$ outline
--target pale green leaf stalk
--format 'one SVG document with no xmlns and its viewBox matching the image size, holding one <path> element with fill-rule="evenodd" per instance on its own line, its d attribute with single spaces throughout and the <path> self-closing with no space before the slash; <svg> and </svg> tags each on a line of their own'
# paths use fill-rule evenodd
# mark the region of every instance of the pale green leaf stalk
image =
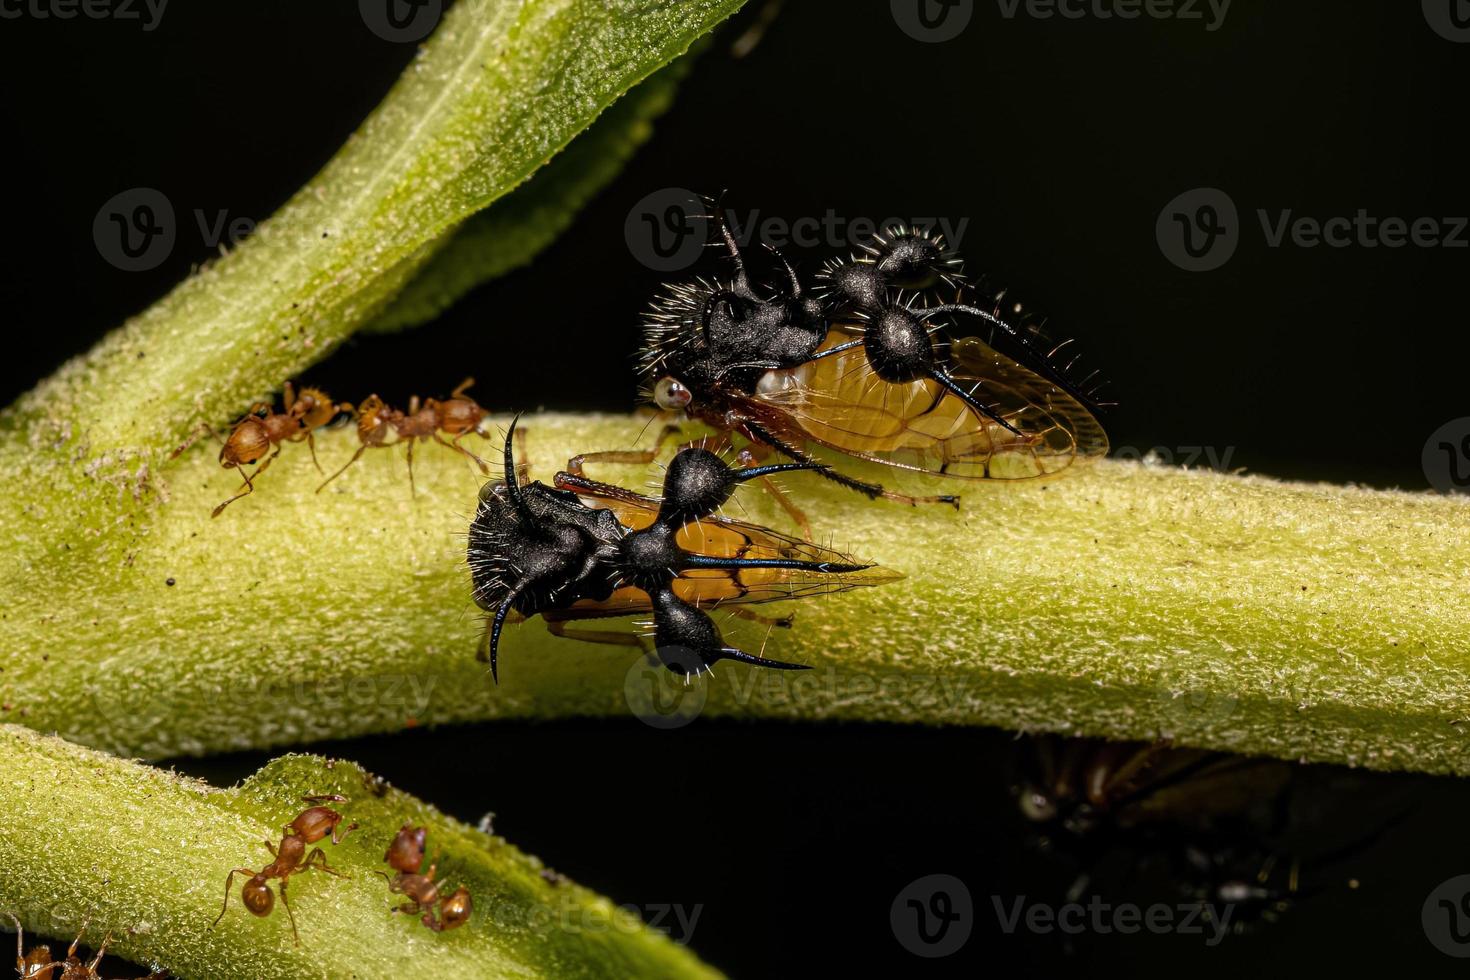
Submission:
<svg viewBox="0 0 1470 980">
<path fill-rule="evenodd" d="M 1393 769 L 1470 774 L 1470 656 L 1463 633 L 1470 616 L 1470 503 L 1458 498 L 1304 484 L 1106 461 L 1045 484 L 968 488 L 961 511 L 873 502 L 804 473 L 786 479 L 825 541 L 905 574 L 895 583 L 797 603 L 794 628 L 772 631 L 719 616 L 729 640 L 814 669 L 790 674 L 725 663 L 688 691 L 667 671 L 646 669 L 635 650 L 549 637 L 540 619 L 507 629 L 497 687 L 474 655 L 482 628 L 462 550 L 482 477 L 449 450 L 430 446 L 416 454 L 417 497 L 410 497 L 402 449 L 372 452 L 323 493 L 304 446 L 291 446 L 255 492 L 212 521 L 209 510 L 239 485 L 205 450 L 190 454 L 171 475 L 171 504 L 159 509 L 122 568 L 62 557 L 1 597 L 0 647 L 11 652 L 0 685 L 6 718 L 119 752 L 154 757 L 262 747 L 490 718 L 647 717 L 680 701 L 698 717 L 825 719 L 996 726 L 1134 739 L 1170 738 L 1185 745 Z M 544 481 L 574 452 L 632 446 L 646 419 L 548 415 L 524 419 L 533 472 Z M 787 527 L 765 494 L 747 486 L 727 511 Z M 319 439 L 324 467 L 340 465 L 356 445 L 348 430 Z M 597 474 L 639 488 L 658 476 L 656 468 L 606 467 Z M 499 442 L 475 440 L 475 449 L 493 454 Z"/>
<path fill-rule="evenodd" d="M 466 221 L 378 317 L 363 327 L 363 331 L 386 332 L 420 324 L 442 313 L 473 288 L 527 264 L 569 228 L 577 213 L 622 170 L 626 163 L 653 132 L 653 121 L 669 108 L 696 55 L 691 51 L 637 86 L 605 112 L 601 118 L 518 190 Z"/>
<path fill-rule="evenodd" d="M 234 976 L 260 980 L 313 977 L 716 977 L 687 949 L 644 925 L 634 914 L 554 873 L 501 838 L 461 824 L 403 792 L 377 783 L 356 764 L 296 754 L 275 760 L 236 789 L 218 790 L 188 778 L 108 756 L 14 726 L 0 724 L 0 778 L 6 817 L 0 824 L 0 910 L 18 915 L 30 945 L 45 936 L 69 942 L 87 920 L 85 941 L 94 946 L 110 933 L 110 950 L 137 962 L 162 965 L 176 976 Z M 243 875 L 235 875 L 229 909 L 216 926 L 228 873 L 235 867 L 261 868 L 272 860 L 262 841 L 279 842 L 283 829 L 307 804 L 301 796 L 335 793 L 350 801 L 331 805 L 360 826 L 335 846 L 328 839 L 319 845 L 340 879 L 315 870 L 290 877 L 289 894 L 301 940 L 294 945 L 289 922 L 279 898 L 270 917 L 256 919 L 239 902 Z M 440 849 L 437 878 L 451 890 L 464 883 L 475 902 L 471 920 L 454 931 L 434 934 L 412 917 L 389 912 L 400 901 L 377 871 L 392 873 L 382 858 L 394 834 L 405 821 L 427 828 L 430 851 Z"/>
</svg>

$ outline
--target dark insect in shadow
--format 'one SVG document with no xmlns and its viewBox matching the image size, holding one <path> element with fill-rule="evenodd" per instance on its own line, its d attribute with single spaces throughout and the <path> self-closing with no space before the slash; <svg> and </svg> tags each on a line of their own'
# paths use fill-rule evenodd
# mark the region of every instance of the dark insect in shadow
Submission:
<svg viewBox="0 0 1470 980">
<path fill-rule="evenodd" d="M 772 660 L 728 645 L 704 606 L 728 606 L 738 615 L 774 626 L 790 623 L 759 616 L 744 605 L 832 593 L 892 580 L 899 576 L 832 550 L 716 514 L 741 483 L 777 473 L 818 468 L 814 463 L 794 463 L 735 469 L 710 450 L 687 446 L 670 461 L 659 499 L 563 472 L 551 487 L 519 477 L 513 454 L 514 421 L 504 443 L 504 481 L 485 485 L 469 532 L 468 553 L 476 604 L 490 613 L 480 654 L 498 680 L 498 645 L 505 622 L 541 615 L 553 634 L 596 642 L 643 647 L 645 637 L 613 630 L 568 630 L 566 622 L 652 612 L 652 638 L 659 661 L 677 674 L 699 674 L 723 658 L 772 669 L 805 669 L 801 665 Z"/>
<path fill-rule="evenodd" d="M 1024 765 L 1012 792 L 1030 828 L 1030 844 L 1070 868 L 1075 877 L 1064 898 L 1075 903 L 1103 888 L 1111 892 L 1152 883 L 1224 932 L 1245 933 L 1275 922 L 1293 905 L 1329 891 L 1357 888 L 1357 880 L 1341 871 L 1405 815 L 1368 819 L 1369 831 L 1323 847 L 1323 835 L 1309 826 L 1303 833 L 1303 807 L 1292 805 L 1299 796 L 1302 767 L 1281 761 L 1151 743 L 1043 736 L 1021 749 Z"/>
</svg>

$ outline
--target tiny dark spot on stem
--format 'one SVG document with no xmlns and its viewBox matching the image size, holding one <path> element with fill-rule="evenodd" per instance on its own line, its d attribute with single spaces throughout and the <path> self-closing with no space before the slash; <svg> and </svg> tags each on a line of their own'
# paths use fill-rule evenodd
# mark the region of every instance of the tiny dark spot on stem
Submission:
<svg viewBox="0 0 1470 980">
<path fill-rule="evenodd" d="M 172 587 L 176 584 L 176 580 L 172 577 L 168 577 L 165 581 L 166 586 Z"/>
</svg>

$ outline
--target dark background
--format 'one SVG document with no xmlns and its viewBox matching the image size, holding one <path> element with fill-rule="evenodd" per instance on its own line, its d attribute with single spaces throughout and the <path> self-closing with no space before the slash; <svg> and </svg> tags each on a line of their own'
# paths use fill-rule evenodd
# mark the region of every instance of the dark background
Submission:
<svg viewBox="0 0 1470 980">
<path fill-rule="evenodd" d="M 994 0 L 982 0 L 959 39 L 923 45 L 904 34 L 883 2 L 791 2 L 750 57 L 731 58 L 728 32 L 702 60 L 650 144 L 535 265 L 480 289 L 438 322 L 403 335 L 358 339 L 307 376 L 339 392 L 445 392 L 472 364 L 495 408 L 629 408 L 638 313 L 660 278 L 633 259 L 622 234 L 630 206 L 658 188 L 730 189 L 732 207 L 769 216 L 967 217 L 960 253 L 1049 313 L 1053 332 L 1079 338 L 1120 404 L 1105 421 L 1116 446 L 1135 452 L 1158 446 L 1178 460 L 1203 445 L 1232 465 L 1281 476 L 1424 488 L 1421 454 L 1430 432 L 1465 411 L 1464 248 L 1268 247 L 1254 212 L 1440 219 L 1470 214 L 1461 137 L 1470 48 L 1432 32 L 1417 3 L 1235 2 L 1218 32 L 1199 21 L 1003 18 Z M 1185 936 L 1003 936 L 988 896 L 1056 896 L 1071 878 L 1028 848 L 1007 787 L 1011 736 L 991 732 L 697 723 L 675 739 L 629 723 L 486 726 L 314 747 L 360 761 L 467 821 L 496 810 L 496 831 L 619 902 L 703 905 L 692 946 L 713 964 L 743 977 L 850 968 L 936 975 L 975 968 L 1049 977 L 1110 961 L 1142 973 L 1277 974 L 1307 966 L 1445 970 L 1455 963 L 1430 947 L 1419 924 L 1420 904 L 1438 882 L 1470 870 L 1459 782 L 1355 775 L 1372 798 L 1416 799 L 1412 813 L 1347 860 L 1364 887 L 1307 897 L 1280 922 L 1211 949 Z M 0 19 L 0 182 L 8 190 L 0 288 L 7 343 L 0 364 L 0 401 L 7 401 L 155 298 L 210 254 L 188 217 L 193 209 L 263 219 L 316 171 L 378 101 L 414 52 L 369 33 L 353 3 L 173 2 L 153 32 L 123 21 Z M 888 904 L 908 881 L 935 871 L 963 877 L 977 901 L 976 934 L 956 957 L 926 962 L 903 952 L 888 927 Z M 169 261 L 147 273 L 120 272 L 98 256 L 90 226 L 104 200 L 135 185 L 161 189 L 186 220 Z M 1240 248 L 1220 270 L 1192 274 L 1170 264 L 1155 239 L 1155 218 L 1176 194 L 1207 185 L 1226 190 L 1241 212 Z M 1377 822 L 1323 775 L 1308 796 L 1339 825 Z M 181 765 L 226 783 L 263 761 L 243 755 Z M 534 306 L 538 331 L 514 331 Z M 793 253 L 809 271 L 825 252 Z"/>
</svg>

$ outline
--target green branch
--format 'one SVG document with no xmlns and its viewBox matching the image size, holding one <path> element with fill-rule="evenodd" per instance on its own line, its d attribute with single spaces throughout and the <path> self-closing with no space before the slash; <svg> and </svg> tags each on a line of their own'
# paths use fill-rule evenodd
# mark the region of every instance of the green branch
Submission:
<svg viewBox="0 0 1470 980">
<path fill-rule="evenodd" d="M 479 832 L 390 787 L 375 796 L 366 773 L 354 764 L 297 755 L 276 760 L 236 789 L 216 790 L 190 779 L 109 757 L 13 726 L 0 726 L 0 786 L 4 787 L 6 819 L 0 822 L 0 909 L 16 912 L 26 930 L 68 942 L 87 919 L 86 941 L 95 946 L 110 931 L 112 950 L 135 961 L 161 964 L 175 975 L 268 978 L 347 976 L 714 977 L 693 955 L 607 900 L 553 875 L 542 877 L 543 865 L 500 838 Z M 283 827 L 303 808 L 302 795 L 340 793 L 351 802 L 333 805 L 360 826 L 338 845 L 321 844 L 330 864 L 350 878 L 305 872 L 290 879 L 290 897 L 302 941 L 294 946 L 287 917 L 279 902 L 269 918 L 254 918 L 239 904 L 240 875 L 235 878 L 231 907 L 217 925 L 227 873 L 236 866 L 262 867 L 271 860 L 262 840 L 279 841 Z M 439 880 L 469 886 L 476 907 L 468 924 L 436 935 L 412 917 L 389 912 L 400 900 L 379 876 L 388 842 L 405 821 L 428 827 L 430 849 L 440 848 Z"/>
<path fill-rule="evenodd" d="M 1170 737 L 1188 745 L 1390 768 L 1470 774 L 1470 655 L 1463 638 L 1470 610 L 1470 502 L 1427 495 L 1308 485 L 1110 462 L 1044 485 L 972 488 L 961 512 L 875 503 L 802 474 L 788 479 L 824 537 L 906 574 L 898 583 L 798 604 L 795 628 L 771 634 L 769 653 L 816 668 L 796 675 L 725 664 L 695 696 L 709 695 L 703 715 L 966 724 L 1132 738 Z M 121 564 L 98 566 L 79 548 L 1 594 L 0 646 L 13 653 L 0 680 L 6 718 L 116 751 L 154 757 L 266 746 L 484 718 L 630 717 L 629 697 L 664 682 L 669 698 L 685 693 L 672 674 L 639 671 L 631 651 L 551 638 L 537 619 L 507 632 L 497 688 L 473 657 L 481 628 L 463 561 L 464 533 L 482 479 L 450 452 L 432 446 L 416 458 L 419 495 L 411 500 L 401 450 L 370 453 L 325 493 L 303 447 L 291 446 L 250 496 L 213 521 L 208 512 L 238 485 L 204 450 L 188 455 L 171 478 L 171 504 L 158 509 Z M 626 417 L 531 416 L 525 421 L 535 473 L 545 480 L 573 452 L 630 446 L 644 422 Z M 317 447 L 329 470 L 353 451 L 349 432 L 326 432 Z M 782 524 L 763 495 L 747 489 L 740 498 L 756 520 Z M 640 487 L 657 472 L 609 467 L 603 475 Z M 728 635 L 753 649 L 764 640 L 763 630 L 732 622 Z"/>
<path fill-rule="evenodd" d="M 629 88 L 687 49 L 693 41 L 740 6 L 741 0 L 688 0 L 674 4 L 644 0 L 460 0 L 381 105 L 324 170 L 233 252 L 201 269 L 165 298 L 67 366 L 6 414 L 5 427 L 28 430 L 31 448 L 63 448 L 94 461 L 94 474 L 144 488 L 163 457 L 199 419 L 229 419 L 329 352 L 383 309 L 464 220 L 526 180 Z"/>
</svg>

